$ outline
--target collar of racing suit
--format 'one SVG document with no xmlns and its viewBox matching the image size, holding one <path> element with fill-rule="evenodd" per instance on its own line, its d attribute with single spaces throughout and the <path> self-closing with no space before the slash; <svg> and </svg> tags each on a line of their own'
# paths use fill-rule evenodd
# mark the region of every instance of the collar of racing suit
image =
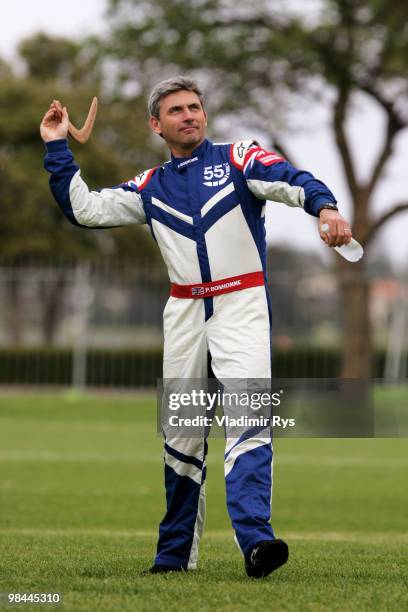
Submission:
<svg viewBox="0 0 408 612">
<path fill-rule="evenodd" d="M 174 168 L 179 172 L 183 171 L 187 166 L 191 166 L 198 162 L 200 158 L 204 155 L 211 143 L 208 139 L 205 139 L 197 148 L 193 150 L 191 156 L 185 157 L 176 157 L 171 153 L 171 163 Z"/>
</svg>

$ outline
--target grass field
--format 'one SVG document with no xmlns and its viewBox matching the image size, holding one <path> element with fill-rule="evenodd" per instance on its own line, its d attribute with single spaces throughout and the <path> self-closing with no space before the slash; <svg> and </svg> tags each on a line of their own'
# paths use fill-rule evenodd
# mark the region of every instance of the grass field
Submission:
<svg viewBox="0 0 408 612">
<path fill-rule="evenodd" d="M 0 398 L 0 592 L 63 592 L 63 610 L 82 611 L 184 611 L 313 610 L 408 610 L 407 574 L 408 439 L 327 440 L 305 439 L 278 439 L 275 443 L 274 527 L 277 534 L 289 542 L 290 562 L 265 580 L 256 582 L 245 577 L 241 558 L 235 546 L 225 507 L 222 461 L 223 445 L 220 439 L 210 440 L 208 473 L 206 533 L 202 542 L 199 570 L 182 575 L 142 576 L 141 572 L 151 564 L 155 550 L 157 526 L 164 509 L 162 478 L 161 443 L 155 432 L 155 398 L 86 397 L 77 399 L 64 395 L 7 395 Z M 22 609 L 45 609 L 23 605 Z"/>
</svg>

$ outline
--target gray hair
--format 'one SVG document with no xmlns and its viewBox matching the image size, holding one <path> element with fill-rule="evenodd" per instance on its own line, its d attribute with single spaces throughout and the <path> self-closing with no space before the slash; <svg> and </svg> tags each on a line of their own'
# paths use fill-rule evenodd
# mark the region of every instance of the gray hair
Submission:
<svg viewBox="0 0 408 612">
<path fill-rule="evenodd" d="M 202 106 L 204 106 L 204 98 L 203 93 L 198 84 L 195 80 L 189 77 L 180 75 L 176 77 L 165 80 L 157 84 L 153 89 L 149 97 L 148 104 L 149 115 L 158 119 L 159 119 L 160 113 L 160 101 L 168 95 L 180 91 L 191 91 L 197 94 Z"/>
</svg>

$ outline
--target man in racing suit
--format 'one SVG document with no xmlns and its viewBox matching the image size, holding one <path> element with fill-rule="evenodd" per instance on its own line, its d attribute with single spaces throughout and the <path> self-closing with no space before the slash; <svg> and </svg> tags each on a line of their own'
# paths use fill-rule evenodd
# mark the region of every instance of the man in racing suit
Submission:
<svg viewBox="0 0 408 612">
<path fill-rule="evenodd" d="M 177 77 L 156 85 L 149 100 L 151 130 L 165 139 L 172 158 L 162 166 L 147 170 L 117 187 L 90 192 L 67 144 L 68 113 L 56 100 L 52 103 L 41 124 L 41 134 L 47 149 L 45 168 L 51 173 L 50 184 L 54 196 L 64 213 L 73 224 L 88 227 L 110 227 L 147 222 L 166 263 L 171 283 L 171 294 L 164 311 L 164 351 L 163 378 L 206 379 L 209 355 L 216 379 L 271 379 L 271 312 L 266 288 L 265 237 L 264 215 L 266 200 L 278 201 L 303 210 L 319 219 L 319 235 L 330 246 L 339 246 L 351 240 L 349 225 L 338 212 L 335 198 L 328 188 L 309 173 L 293 167 L 278 154 L 266 151 L 254 141 L 249 140 L 228 144 L 215 144 L 205 138 L 207 121 L 201 90 L 191 78 Z M 266 576 L 288 559 L 288 546 L 275 536 L 270 523 L 272 476 L 272 449 L 270 429 L 266 428 L 253 435 L 226 439 L 225 472 L 228 509 L 237 543 L 244 556 L 247 575 L 255 577 Z M 151 573 L 195 569 L 205 513 L 206 439 L 167 437 L 164 448 L 167 511 L 160 526 L 157 553 Z M 322 232 L 322 223 L 328 223 L 329 233 Z"/>
</svg>

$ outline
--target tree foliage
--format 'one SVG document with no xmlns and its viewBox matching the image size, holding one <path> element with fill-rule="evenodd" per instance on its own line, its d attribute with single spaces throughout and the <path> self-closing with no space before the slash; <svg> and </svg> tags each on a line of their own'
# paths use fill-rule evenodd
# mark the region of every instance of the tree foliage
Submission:
<svg viewBox="0 0 408 612">
<path fill-rule="evenodd" d="M 19 49 L 27 72 L 22 76 L 14 73 L 12 67 L 3 62 L 0 66 L 0 197 L 3 213 L 3 220 L 0 230 L 3 257 L 26 259 L 36 256 L 70 258 L 95 258 L 104 253 L 141 259 L 156 258 L 157 251 L 144 228 L 133 227 L 111 230 L 91 231 L 73 226 L 65 219 L 55 203 L 49 189 L 47 174 L 43 169 L 44 147 L 39 134 L 39 123 L 51 100 L 58 97 L 67 106 L 72 120 L 77 125 L 82 124 L 93 95 L 100 95 L 102 90 L 101 66 L 91 48 L 69 40 L 39 34 L 22 42 Z M 147 161 L 142 153 L 148 138 L 146 119 L 138 115 L 138 108 L 132 110 L 130 102 L 117 100 L 101 103 L 94 134 L 85 147 L 71 141 L 70 145 L 88 183 L 91 188 L 114 185 L 130 178 L 145 168 L 143 164 L 157 159 L 157 154 L 147 146 Z M 129 124 L 135 122 L 136 130 L 129 130 Z"/>
</svg>

